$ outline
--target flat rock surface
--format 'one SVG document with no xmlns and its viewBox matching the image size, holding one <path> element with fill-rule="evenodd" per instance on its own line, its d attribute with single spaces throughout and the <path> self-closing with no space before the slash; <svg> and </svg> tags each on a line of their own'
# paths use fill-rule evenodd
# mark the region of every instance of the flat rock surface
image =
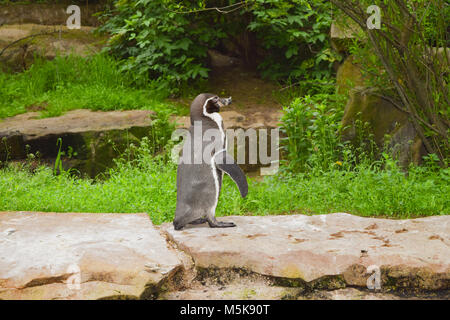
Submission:
<svg viewBox="0 0 450 320">
<path fill-rule="evenodd" d="M 298 279 L 308 282 L 330 276 L 336 276 L 347 285 L 366 287 L 369 277 L 379 271 L 382 285 L 433 290 L 450 289 L 450 216 L 437 216 L 417 219 L 399 220 L 365 218 L 343 213 L 311 216 L 301 215 L 271 216 L 237 216 L 218 218 L 222 220 L 236 222 L 237 228 L 213 229 L 206 226 L 189 226 L 180 231 L 175 231 L 170 223 L 163 225 L 164 230 L 180 249 L 191 255 L 197 267 L 208 268 L 242 268 L 262 275 L 292 279 Z"/>
<path fill-rule="evenodd" d="M 0 122 L 0 136 L 6 136 L 13 133 L 19 133 L 25 136 L 32 138 L 48 135 L 55 135 L 63 133 L 76 133 L 90 131 L 103 131 L 136 127 L 150 127 L 152 111 L 148 110 L 110 111 L 106 112 L 100 111 L 93 111 L 85 109 L 78 109 L 66 113 L 58 117 L 47 118 L 39 119 L 40 112 L 30 112 L 12 117 Z"/>
<path fill-rule="evenodd" d="M 0 212 L 0 299 L 94 299 L 119 296 L 132 297 L 149 297 L 152 293 L 152 287 L 156 286 L 179 269 L 182 263 L 175 253 L 168 248 L 166 240 L 154 227 L 146 214 L 107 214 L 16 212 Z"/>
<path fill-rule="evenodd" d="M 228 110 L 221 111 L 220 114 L 223 119 L 225 128 L 229 129 L 230 128 L 236 129 L 237 128 L 247 129 L 251 128 L 255 129 L 260 128 L 276 128 L 280 123 L 280 119 L 283 113 L 277 109 L 270 109 L 266 108 L 266 109 L 257 110 L 251 113 L 245 112 L 244 111 Z M 179 128 L 190 128 L 190 116 L 184 116 L 182 117 L 176 117 L 175 120 Z"/>
<path fill-rule="evenodd" d="M 38 154 L 41 160 L 53 167 L 59 151 L 59 145 L 63 153 L 62 160 L 64 169 L 73 168 L 93 178 L 105 170 L 114 166 L 114 160 L 132 143 L 138 145 L 143 137 L 150 135 L 152 124 L 152 116 L 154 112 L 150 110 L 102 111 L 93 111 L 85 109 L 79 109 L 70 111 L 58 117 L 42 118 L 40 112 L 30 112 L 5 119 L 0 121 L 0 141 L 4 141 L 0 146 L 0 161 L 11 160 L 20 160 L 27 159 L 29 153 Z M 67 156 L 72 153 L 73 157 Z"/>
</svg>

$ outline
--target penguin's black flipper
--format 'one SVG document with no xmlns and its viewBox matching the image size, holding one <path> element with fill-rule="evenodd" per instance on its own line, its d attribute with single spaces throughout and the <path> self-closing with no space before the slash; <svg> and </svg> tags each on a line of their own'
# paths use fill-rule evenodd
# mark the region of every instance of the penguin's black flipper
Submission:
<svg viewBox="0 0 450 320">
<path fill-rule="evenodd" d="M 233 158 L 228 154 L 224 151 L 216 155 L 215 160 L 216 167 L 222 171 L 228 174 L 236 184 L 238 187 L 242 197 L 245 198 L 248 193 L 248 184 L 245 176 L 243 172 L 239 166 L 235 163 Z"/>
</svg>

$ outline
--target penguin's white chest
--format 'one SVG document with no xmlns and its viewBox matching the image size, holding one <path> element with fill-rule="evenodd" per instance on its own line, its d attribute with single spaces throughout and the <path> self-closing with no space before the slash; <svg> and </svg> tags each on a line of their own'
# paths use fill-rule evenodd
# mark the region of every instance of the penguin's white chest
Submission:
<svg viewBox="0 0 450 320">
<path fill-rule="evenodd" d="M 215 203 L 212 209 L 213 213 L 217 205 L 219 196 L 220 188 L 219 178 L 218 173 L 221 177 L 223 181 L 223 170 L 219 174 L 217 171 L 215 160 L 216 156 L 220 153 L 225 152 L 227 147 L 225 135 L 222 124 L 223 120 L 220 114 L 215 112 L 216 113 L 204 113 L 215 122 L 219 130 L 221 138 L 221 148 L 216 150 L 210 161 L 211 169 L 214 182 L 216 196 L 215 199 Z"/>
<path fill-rule="evenodd" d="M 208 113 L 206 109 L 207 104 L 213 97 L 206 100 L 203 106 L 203 115 L 213 120 L 217 126 L 221 136 L 221 146 L 225 148 L 226 149 L 227 148 L 226 143 L 225 133 L 222 126 L 223 120 L 221 116 L 218 112 Z M 215 150 L 218 151 L 220 150 Z"/>
<path fill-rule="evenodd" d="M 211 119 L 215 122 L 217 126 L 220 133 L 221 139 L 221 146 L 223 146 L 226 150 L 226 142 L 225 135 L 222 124 L 223 122 L 223 120 L 220 114 L 216 112 L 215 113 L 209 114 Z M 218 149 L 217 151 L 219 151 Z"/>
</svg>

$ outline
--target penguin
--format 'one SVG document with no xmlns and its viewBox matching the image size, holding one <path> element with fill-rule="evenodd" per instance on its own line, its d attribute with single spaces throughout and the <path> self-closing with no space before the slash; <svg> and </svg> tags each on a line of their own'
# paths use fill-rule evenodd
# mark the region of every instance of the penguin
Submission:
<svg viewBox="0 0 450 320">
<path fill-rule="evenodd" d="M 232 102 L 231 98 L 221 98 L 214 94 L 202 93 L 194 99 L 190 107 L 190 115 L 191 125 L 189 129 L 188 138 L 184 141 L 183 152 L 178 163 L 177 174 L 177 202 L 173 225 L 175 230 L 179 230 L 188 224 L 199 224 L 207 222 L 211 228 L 224 228 L 237 226 L 232 222 L 216 221 L 215 212 L 221 189 L 224 173 L 228 174 L 236 184 L 242 197 L 246 197 L 248 190 L 248 183 L 242 170 L 235 162 L 232 156 L 226 152 L 227 145 L 225 131 L 222 118 L 219 112 L 221 108 L 228 105 Z M 204 137 L 211 131 L 216 133 L 213 146 Z M 195 147 L 196 144 L 202 146 L 201 150 Z M 187 143 L 189 148 L 185 149 Z"/>
</svg>

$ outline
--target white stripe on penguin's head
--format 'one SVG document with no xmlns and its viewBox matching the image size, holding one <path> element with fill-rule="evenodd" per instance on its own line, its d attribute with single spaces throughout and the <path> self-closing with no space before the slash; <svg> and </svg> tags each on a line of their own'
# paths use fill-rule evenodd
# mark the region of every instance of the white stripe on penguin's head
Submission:
<svg viewBox="0 0 450 320">
<path fill-rule="evenodd" d="M 203 106 L 203 114 L 206 116 L 211 118 L 211 113 L 208 113 L 206 109 L 206 107 L 208 103 L 210 100 L 215 98 L 216 97 L 211 97 L 209 98 L 205 101 L 205 102 Z"/>
<path fill-rule="evenodd" d="M 221 116 L 218 112 L 208 113 L 206 109 L 208 102 L 212 99 L 218 98 L 215 95 L 215 97 L 211 97 L 206 100 L 203 106 L 203 114 L 207 117 L 213 120 L 216 124 L 219 130 L 220 131 L 222 144 L 225 148 L 226 150 L 227 146 L 226 139 L 224 130 L 223 129 L 222 124 L 223 120 Z"/>
</svg>

